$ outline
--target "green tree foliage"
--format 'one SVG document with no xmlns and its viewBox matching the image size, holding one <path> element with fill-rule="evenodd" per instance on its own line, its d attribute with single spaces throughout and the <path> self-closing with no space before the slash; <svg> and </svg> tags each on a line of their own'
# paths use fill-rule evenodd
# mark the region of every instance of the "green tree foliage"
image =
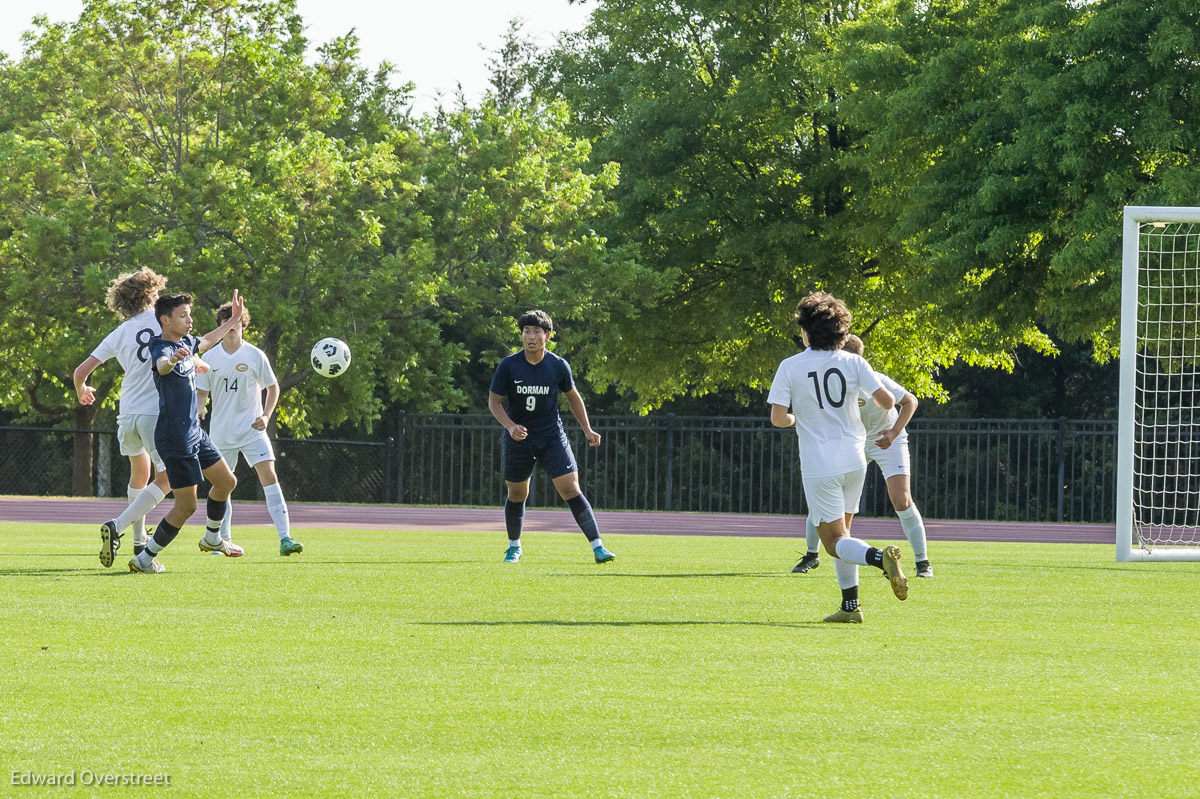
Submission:
<svg viewBox="0 0 1200 799">
<path fill-rule="evenodd" d="M 1109 0 L 1092 3 L 1005 2 L 886 2 L 847 27 L 829 61 L 844 99 L 840 106 L 850 123 L 865 131 L 852 160 L 870 179 L 872 231 L 878 242 L 922 262 L 908 290 L 935 300 L 945 315 L 992 319 L 1002 333 L 1046 325 L 1067 340 L 1090 340 L 1102 361 L 1115 354 L 1118 335 L 1121 212 L 1124 205 L 1195 205 L 1200 191 L 1196 120 L 1200 111 L 1200 11 L 1194 3 Z"/>
</svg>

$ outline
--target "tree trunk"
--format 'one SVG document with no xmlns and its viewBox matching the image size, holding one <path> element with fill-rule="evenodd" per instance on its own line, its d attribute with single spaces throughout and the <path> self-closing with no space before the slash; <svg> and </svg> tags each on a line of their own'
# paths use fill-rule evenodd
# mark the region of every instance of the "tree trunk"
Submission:
<svg viewBox="0 0 1200 799">
<path fill-rule="evenodd" d="M 73 437 L 73 470 L 71 496 L 93 496 L 95 492 L 94 487 L 93 429 L 95 414 L 94 406 L 76 405 L 74 413 L 75 427 L 77 431 L 88 431 L 86 432 L 76 432 Z"/>
</svg>

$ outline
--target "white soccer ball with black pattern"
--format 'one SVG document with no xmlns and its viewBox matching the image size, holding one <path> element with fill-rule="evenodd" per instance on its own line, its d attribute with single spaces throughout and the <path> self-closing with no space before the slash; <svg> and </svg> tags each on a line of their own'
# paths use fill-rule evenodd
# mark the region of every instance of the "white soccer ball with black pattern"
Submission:
<svg viewBox="0 0 1200 799">
<path fill-rule="evenodd" d="M 328 378 L 337 377 L 347 370 L 351 362 L 351 353 L 347 344 L 339 339 L 330 337 L 323 339 L 315 344 L 311 353 L 311 361 L 314 371 L 321 376 Z"/>
</svg>

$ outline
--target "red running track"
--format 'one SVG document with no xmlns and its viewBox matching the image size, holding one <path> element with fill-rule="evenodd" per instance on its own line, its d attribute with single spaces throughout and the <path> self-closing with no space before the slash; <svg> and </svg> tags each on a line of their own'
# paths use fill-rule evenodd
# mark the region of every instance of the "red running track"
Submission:
<svg viewBox="0 0 1200 799">
<path fill-rule="evenodd" d="M 426 531 L 505 531 L 502 508 L 418 507 L 289 503 L 290 524 L 296 528 L 388 529 Z M 803 537 L 803 517 L 768 515 L 609 511 L 597 510 L 597 518 L 602 534 L 716 535 L 721 536 Z M 929 540 L 1052 543 L 1115 543 L 1115 525 L 925 520 Z M 127 504 L 121 499 L 73 499 L 26 497 L 0 497 L 0 521 L 95 524 L 116 517 Z M 524 530 L 542 532 L 579 532 L 569 510 L 527 510 Z M 857 538 L 899 540 L 904 538 L 897 518 L 858 518 L 852 527 Z M 234 525 L 271 525 L 264 503 L 236 502 L 234 508 Z M 164 504 L 147 518 L 154 525 L 167 508 Z"/>
</svg>

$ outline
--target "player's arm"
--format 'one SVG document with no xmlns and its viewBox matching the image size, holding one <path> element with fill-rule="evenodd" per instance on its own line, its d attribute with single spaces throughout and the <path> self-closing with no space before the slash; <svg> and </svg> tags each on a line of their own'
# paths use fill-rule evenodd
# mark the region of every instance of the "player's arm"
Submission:
<svg viewBox="0 0 1200 799">
<path fill-rule="evenodd" d="M 87 385 L 86 380 L 95 369 L 100 366 L 102 362 L 94 356 L 90 356 L 78 365 L 74 371 L 73 377 L 79 403 L 84 406 L 93 404 L 95 391 L 94 387 Z"/>
<path fill-rule="evenodd" d="M 223 324 L 201 337 L 197 351 L 197 355 L 210 349 L 222 340 L 228 332 L 234 328 L 240 322 L 242 313 L 244 309 L 244 303 L 235 288 L 233 295 L 230 318 Z"/>
<path fill-rule="evenodd" d="M 508 432 L 513 439 L 519 441 L 527 437 L 528 431 L 524 426 L 516 424 L 507 413 L 503 405 L 503 396 L 489 390 L 488 408 L 494 417 Z"/>
<path fill-rule="evenodd" d="M 204 389 L 197 389 L 197 396 L 198 418 L 202 420 L 206 417 L 206 408 L 208 399 L 210 392 Z"/>
<path fill-rule="evenodd" d="M 788 408 L 777 404 L 771 403 L 771 414 L 770 419 L 773 426 L 781 428 L 787 428 L 794 427 L 796 422 L 795 416 L 789 412 Z"/>
<path fill-rule="evenodd" d="M 881 449 L 887 449 L 902 432 L 915 413 L 919 404 L 917 398 L 906 390 L 899 403 L 899 413 L 896 423 L 889 429 L 881 431 L 875 442 Z"/>
<path fill-rule="evenodd" d="M 256 430 L 265 431 L 271 415 L 275 412 L 281 391 L 278 382 L 266 388 L 266 397 L 264 403 L 263 414 L 256 419 L 252 424 L 252 428 Z"/>
<path fill-rule="evenodd" d="M 601 435 L 591 428 L 584 402 L 576 388 L 572 387 L 565 395 L 572 414 L 580 425 L 590 446 L 598 446 L 601 442 Z"/>
<path fill-rule="evenodd" d="M 159 357 L 155 362 L 155 368 L 160 375 L 166 375 L 171 372 L 176 364 L 190 356 L 191 352 L 189 348 L 185 346 L 179 346 L 174 348 L 170 354 L 165 354 Z"/>
<path fill-rule="evenodd" d="M 881 387 L 872 392 L 872 396 L 877 405 L 881 408 L 888 409 L 895 407 L 896 400 L 893 394 L 885 387 Z"/>
</svg>

